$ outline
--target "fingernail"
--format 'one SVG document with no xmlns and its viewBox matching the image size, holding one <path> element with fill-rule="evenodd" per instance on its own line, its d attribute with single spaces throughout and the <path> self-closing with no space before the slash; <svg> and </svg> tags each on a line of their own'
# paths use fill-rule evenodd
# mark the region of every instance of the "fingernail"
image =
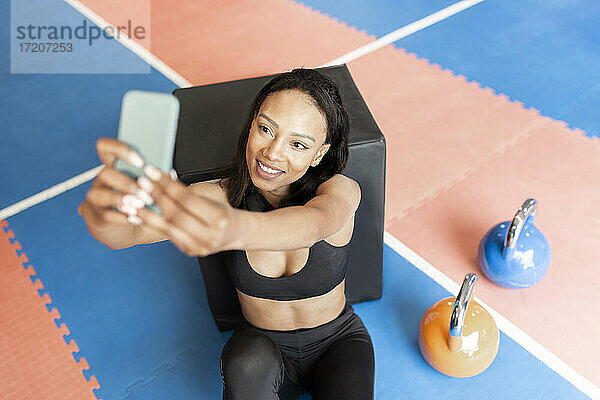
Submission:
<svg viewBox="0 0 600 400">
<path fill-rule="evenodd" d="M 143 208 L 145 205 L 144 201 L 143 201 L 139 198 L 133 195 L 129 194 L 128 194 L 123 197 L 123 204 L 135 207 L 137 209 Z"/>
<path fill-rule="evenodd" d="M 128 215 L 136 215 L 137 213 L 137 209 L 130 205 L 124 204 L 117 208 L 120 210 L 120 211 Z"/>
<path fill-rule="evenodd" d="M 174 169 L 170 169 L 169 171 L 169 175 L 171 179 L 171 180 L 176 181 L 177 181 L 178 178 L 177 173 Z"/>
<path fill-rule="evenodd" d="M 156 168 L 150 165 L 146 165 L 144 168 L 144 172 L 151 180 L 158 181 L 160 180 L 162 175 L 160 171 Z"/>
<path fill-rule="evenodd" d="M 135 194 L 141 200 L 142 200 L 145 205 L 149 205 L 154 203 L 154 201 L 153 199 L 148 193 L 141 189 L 138 189 Z"/>
<path fill-rule="evenodd" d="M 142 220 L 142 219 L 135 215 L 131 215 L 127 217 L 128 222 L 129 222 L 135 225 L 141 225 L 143 221 Z"/>
<path fill-rule="evenodd" d="M 144 166 L 144 161 L 142 157 L 134 151 L 130 151 L 128 154 L 128 159 L 129 163 L 136 167 L 140 168 Z"/>
<path fill-rule="evenodd" d="M 137 181 L 138 185 L 145 191 L 149 193 L 153 191 L 154 186 L 151 181 L 147 178 L 143 176 L 142 176 L 137 179 Z"/>
</svg>

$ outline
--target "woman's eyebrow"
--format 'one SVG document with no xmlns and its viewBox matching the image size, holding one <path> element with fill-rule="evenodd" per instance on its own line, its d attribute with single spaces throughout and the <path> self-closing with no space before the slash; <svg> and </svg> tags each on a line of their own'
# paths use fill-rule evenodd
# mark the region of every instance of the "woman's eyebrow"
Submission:
<svg viewBox="0 0 600 400">
<path fill-rule="evenodd" d="M 316 140 L 311 135 L 299 133 L 297 132 L 292 132 L 294 136 L 298 136 L 311 140 L 316 143 Z"/>
<path fill-rule="evenodd" d="M 310 135 L 296 132 L 292 132 L 294 136 L 298 136 L 311 140 L 316 143 L 316 141 L 314 137 Z M 279 126 L 274 120 L 267 116 L 263 113 L 260 113 L 259 116 L 264 118 L 272 124 L 277 128 L 279 128 Z"/>
<path fill-rule="evenodd" d="M 279 125 L 273 120 L 264 114 L 265 113 L 261 113 L 260 112 L 259 117 L 261 116 L 267 120 L 277 128 L 279 128 Z"/>
</svg>

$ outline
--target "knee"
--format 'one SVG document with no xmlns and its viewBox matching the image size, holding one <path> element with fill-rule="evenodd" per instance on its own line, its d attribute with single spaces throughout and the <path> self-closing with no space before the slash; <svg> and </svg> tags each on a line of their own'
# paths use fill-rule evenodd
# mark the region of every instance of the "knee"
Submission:
<svg viewBox="0 0 600 400">
<path fill-rule="evenodd" d="M 279 349 L 275 342 L 268 336 L 258 331 L 250 329 L 245 329 L 234 333 L 223 348 L 220 361 L 221 371 L 224 382 L 234 386 L 237 382 L 247 384 L 253 381 L 263 385 L 270 381 L 277 386 L 281 384 L 284 374 L 283 360 Z"/>
</svg>

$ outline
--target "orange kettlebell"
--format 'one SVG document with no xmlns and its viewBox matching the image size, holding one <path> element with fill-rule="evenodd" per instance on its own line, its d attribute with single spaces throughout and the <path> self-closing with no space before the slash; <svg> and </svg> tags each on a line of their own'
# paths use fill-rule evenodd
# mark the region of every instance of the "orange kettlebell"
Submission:
<svg viewBox="0 0 600 400">
<path fill-rule="evenodd" d="M 425 360 L 434 368 L 444 374 L 455 377 L 470 377 L 480 373 L 490 366 L 497 354 L 499 347 L 499 331 L 491 315 L 478 303 L 471 299 L 477 277 L 473 272 L 466 275 L 457 298 L 449 297 L 439 301 L 429 308 L 422 318 L 419 326 L 418 339 L 419 346 Z"/>
</svg>

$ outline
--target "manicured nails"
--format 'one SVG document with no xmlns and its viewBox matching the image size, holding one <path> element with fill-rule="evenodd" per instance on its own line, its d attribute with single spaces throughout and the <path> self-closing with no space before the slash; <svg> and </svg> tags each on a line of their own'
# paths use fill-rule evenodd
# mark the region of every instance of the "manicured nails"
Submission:
<svg viewBox="0 0 600 400">
<path fill-rule="evenodd" d="M 142 220 L 142 219 L 135 215 L 129 215 L 127 219 L 129 223 L 131 223 L 135 225 L 141 225 L 143 221 Z"/>
<path fill-rule="evenodd" d="M 143 176 L 142 176 L 137 179 L 137 182 L 138 186 L 146 192 L 149 193 L 154 189 L 154 186 L 151 181 L 147 178 Z"/>
<path fill-rule="evenodd" d="M 145 206 L 145 204 L 143 200 L 138 197 L 135 196 L 130 194 L 128 194 L 123 197 L 123 201 L 122 199 L 124 205 L 131 206 L 137 209 L 139 209 Z"/>
<path fill-rule="evenodd" d="M 134 206 L 126 204 L 122 204 L 118 209 L 123 213 L 128 215 L 129 216 L 135 215 L 137 214 L 137 210 Z"/>
<path fill-rule="evenodd" d="M 169 175 L 171 179 L 171 180 L 176 181 L 177 181 L 178 178 L 177 173 L 174 169 L 170 169 L 169 171 Z"/>
<path fill-rule="evenodd" d="M 153 198 L 145 191 L 141 189 L 138 189 L 135 194 L 144 204 L 144 206 L 147 205 L 153 204 L 154 202 Z"/>
<path fill-rule="evenodd" d="M 144 172 L 150 179 L 154 181 L 158 181 L 160 180 L 162 175 L 160 171 L 156 168 L 150 165 L 146 165 L 144 168 Z"/>
<path fill-rule="evenodd" d="M 136 167 L 141 168 L 143 167 L 145 162 L 144 161 L 142 157 L 134 151 L 130 151 L 128 154 L 128 162 L 132 165 Z"/>
</svg>

